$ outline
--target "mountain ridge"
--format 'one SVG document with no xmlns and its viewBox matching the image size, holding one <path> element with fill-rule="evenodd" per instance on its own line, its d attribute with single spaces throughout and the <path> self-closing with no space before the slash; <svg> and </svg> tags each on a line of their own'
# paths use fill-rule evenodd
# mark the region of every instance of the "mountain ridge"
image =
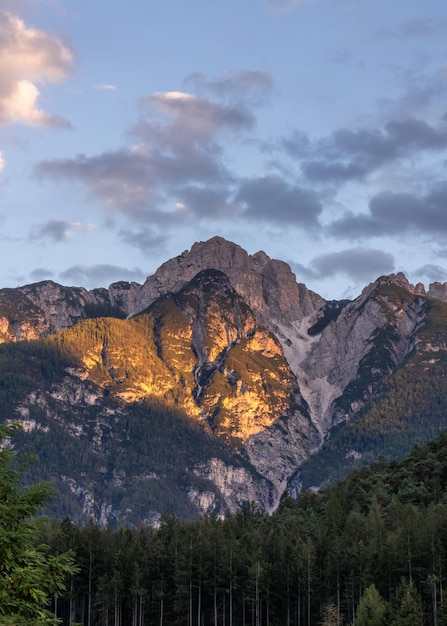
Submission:
<svg viewBox="0 0 447 626">
<path fill-rule="evenodd" d="M 144 284 L 116 282 L 107 289 L 66 288 L 50 281 L 0 291 L 0 359 L 3 375 L 0 381 L 0 401 L 6 419 L 22 421 L 27 431 L 20 444 L 48 457 L 44 442 L 56 434 L 74 457 L 80 436 L 89 471 L 77 473 L 63 461 L 53 463 L 51 472 L 40 470 L 66 492 L 67 512 L 77 509 L 80 521 L 92 514 L 104 524 L 113 519 L 135 524 L 140 507 L 131 502 L 126 513 L 116 504 L 136 478 L 150 494 L 154 492 L 155 480 L 136 476 L 157 476 L 156 481 L 177 494 L 179 510 L 223 513 L 253 499 L 266 511 L 274 511 L 285 489 L 297 495 L 301 487 L 301 468 L 320 451 L 335 432 L 360 416 L 369 403 L 385 396 L 386 381 L 408 367 L 441 369 L 447 342 L 447 287 L 434 282 L 427 292 L 421 284 L 411 285 L 403 273 L 380 277 L 352 301 L 327 301 L 298 282 L 287 263 L 270 259 L 263 251 L 250 256 L 238 245 L 215 236 L 163 264 Z M 173 471 L 180 485 L 173 486 L 164 462 L 147 439 L 152 428 L 170 429 L 168 416 L 159 428 L 157 412 L 173 415 L 173 422 L 198 441 L 205 436 L 210 453 L 203 459 L 192 443 L 183 472 Z M 137 442 L 127 439 L 125 423 L 133 423 L 138 414 L 148 429 Z M 93 467 L 101 464 L 101 455 L 108 459 L 110 472 L 93 474 Z M 136 446 L 144 471 L 138 473 L 129 447 Z M 121 462 L 121 479 L 113 474 Z M 156 505 L 149 517 L 162 512 Z M 352 451 L 353 458 L 365 452 Z"/>
</svg>

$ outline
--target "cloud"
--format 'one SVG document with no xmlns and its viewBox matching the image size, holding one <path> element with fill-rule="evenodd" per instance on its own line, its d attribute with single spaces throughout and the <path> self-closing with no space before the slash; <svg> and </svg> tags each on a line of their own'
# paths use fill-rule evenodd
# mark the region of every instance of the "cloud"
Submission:
<svg viewBox="0 0 447 626">
<path fill-rule="evenodd" d="M 4 158 L 4 154 L 3 151 L 0 150 L 0 173 L 3 171 L 6 165 L 6 162 Z"/>
<path fill-rule="evenodd" d="M 424 196 L 419 196 L 409 193 L 400 193 L 388 191 L 381 192 L 372 197 L 369 203 L 369 212 L 364 214 L 347 213 L 339 220 L 334 221 L 329 227 L 329 231 L 332 235 L 350 238 L 390 235 L 415 232 L 428 235 L 445 237 L 447 230 L 447 181 L 437 185 Z"/>
<path fill-rule="evenodd" d="M 92 229 L 93 225 L 86 223 L 74 222 L 70 222 L 63 220 L 49 220 L 44 223 L 34 225 L 31 230 L 30 237 L 33 239 L 49 239 L 55 242 L 61 242 L 72 238 L 78 232 L 85 232 Z"/>
<path fill-rule="evenodd" d="M 147 276 L 138 268 L 131 269 L 108 264 L 97 264 L 93 265 L 73 265 L 59 274 L 62 280 L 74 281 L 75 284 L 82 284 L 90 287 L 107 286 L 112 282 L 116 282 L 121 280 L 128 281 L 142 282 Z"/>
<path fill-rule="evenodd" d="M 230 182 L 232 177 L 223 163 L 221 146 L 217 142 L 222 134 L 232 134 L 237 137 L 254 126 L 254 117 L 243 107 L 229 105 L 181 92 L 165 92 L 155 94 L 141 100 L 141 117 L 131 130 L 131 135 L 136 141 L 133 147 L 121 149 L 90 157 L 81 154 L 74 158 L 43 161 L 36 165 L 35 172 L 40 178 L 69 179 L 78 182 L 87 188 L 90 195 L 100 199 L 106 209 L 118 211 L 137 219 L 147 219 L 149 215 L 156 221 L 162 221 L 174 216 L 181 218 L 181 213 L 174 211 L 170 217 L 169 212 L 180 200 L 178 196 L 181 190 L 192 186 L 219 187 Z"/>
<path fill-rule="evenodd" d="M 0 124 L 20 123 L 28 126 L 70 127 L 69 123 L 59 117 L 51 115 L 38 107 L 39 91 L 37 84 L 56 83 L 62 81 L 70 75 L 74 56 L 68 46 L 55 36 L 27 26 L 21 19 L 12 14 L 0 10 Z"/>
<path fill-rule="evenodd" d="M 179 208 L 191 215 L 212 219 L 228 219 L 236 215 L 236 206 L 229 200 L 227 190 L 218 188 L 190 186 L 181 189 L 179 192 L 179 197 L 182 201 Z"/>
<path fill-rule="evenodd" d="M 434 117 L 441 106 L 445 111 L 445 103 L 447 92 L 447 67 L 444 63 L 430 73 L 425 74 L 416 66 L 395 69 L 393 79 L 399 84 L 403 85 L 403 92 L 398 98 L 381 98 L 378 102 L 382 115 L 389 119 L 405 119 L 409 117 L 425 116 L 430 115 Z"/>
<path fill-rule="evenodd" d="M 35 268 L 30 274 L 31 279 L 36 282 L 40 282 L 40 281 L 52 279 L 54 275 L 53 271 L 50 270 L 46 268 Z"/>
<path fill-rule="evenodd" d="M 309 0 L 268 0 L 266 4 L 267 8 L 271 9 L 272 11 L 280 13 L 284 13 L 288 12 L 292 10 L 296 7 L 303 4 Z"/>
<path fill-rule="evenodd" d="M 135 127 L 135 134 L 144 138 L 163 140 L 164 145 L 178 150 L 184 144 L 190 146 L 209 141 L 217 134 L 227 131 L 232 132 L 238 132 L 250 130 L 254 127 L 255 119 L 250 112 L 239 106 L 234 106 L 182 92 L 160 92 L 141 99 L 140 103 L 145 113 L 149 114 L 149 119 Z M 168 123 L 161 127 L 154 123 L 154 113 L 159 113 Z"/>
<path fill-rule="evenodd" d="M 230 70 L 225 72 L 214 81 L 208 81 L 203 73 L 195 73 L 190 75 L 185 81 L 185 85 L 190 85 L 196 90 L 207 90 L 221 98 L 236 101 L 247 101 L 253 104 L 260 104 L 270 95 L 273 90 L 273 79 L 270 72 L 263 70 L 250 70 L 232 71 Z"/>
<path fill-rule="evenodd" d="M 291 224 L 309 227 L 317 227 L 319 223 L 318 218 L 322 211 L 322 205 L 316 193 L 312 190 L 290 185 L 283 179 L 277 176 L 270 175 L 265 177 L 243 180 L 235 200 L 243 209 L 243 215 L 249 218 L 283 224 Z"/>
<path fill-rule="evenodd" d="M 394 259 L 392 255 L 381 250 L 363 247 L 357 247 L 348 249 L 338 252 L 334 252 L 320 255 L 311 260 L 310 264 L 317 278 L 327 278 L 341 274 L 346 276 L 351 279 L 358 281 L 365 281 L 373 279 L 380 275 L 391 273 L 394 269 Z"/>
<path fill-rule="evenodd" d="M 394 120 L 387 123 L 383 129 L 339 129 L 327 137 L 313 143 L 303 133 L 295 133 L 283 142 L 283 146 L 290 156 L 300 160 L 301 169 L 305 178 L 313 183 L 343 183 L 349 181 L 361 181 L 380 168 L 398 159 L 409 159 L 413 154 L 423 151 L 437 152 L 447 149 L 447 125 L 443 119 L 437 127 L 419 119 L 409 118 L 404 120 Z"/>
<path fill-rule="evenodd" d="M 122 229 L 119 234 L 121 239 L 126 243 L 141 250 L 144 254 L 151 255 L 154 253 L 154 249 L 159 255 L 164 249 L 165 243 L 168 238 L 165 234 L 161 234 L 154 231 L 154 229 L 148 228 L 144 228 L 138 231 L 134 231 L 127 229 Z"/>
<path fill-rule="evenodd" d="M 436 282 L 447 278 L 447 273 L 445 269 L 439 265 L 435 264 L 427 264 L 415 270 L 413 273 L 418 276 L 422 276 L 428 278 L 428 280 Z"/>
<path fill-rule="evenodd" d="M 151 168 L 151 160 L 149 156 L 123 149 L 112 152 L 107 152 L 97 156 L 89 157 L 82 155 L 72 158 L 42 161 L 35 166 L 35 173 L 40 178 L 52 178 L 56 180 L 63 178 L 75 181 L 85 186 L 92 197 L 96 197 L 102 200 L 105 208 L 126 212 L 130 210 L 135 214 L 147 212 L 152 206 L 157 196 L 155 192 L 157 168 Z"/>
<path fill-rule="evenodd" d="M 388 28 L 383 28 L 378 31 L 377 36 L 378 40 L 395 39 L 432 38 L 433 36 L 445 34 L 447 30 L 447 25 L 445 21 L 433 18 L 434 17 L 419 17 L 406 20 L 402 22 L 394 29 Z"/>
<path fill-rule="evenodd" d="M 105 83 L 103 84 L 98 84 L 94 85 L 94 88 L 99 90 L 112 91 L 117 91 L 117 87 L 116 86 L 112 84 Z"/>
</svg>

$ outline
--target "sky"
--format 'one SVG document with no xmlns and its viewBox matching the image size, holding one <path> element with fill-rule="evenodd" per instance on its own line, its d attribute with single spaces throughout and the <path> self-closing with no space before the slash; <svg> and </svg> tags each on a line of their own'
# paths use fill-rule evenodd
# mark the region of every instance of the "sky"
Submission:
<svg viewBox="0 0 447 626">
<path fill-rule="evenodd" d="M 120 280 L 142 282 L 167 260 L 216 235 L 235 242 L 252 254 L 260 250 L 289 263 L 298 280 L 327 299 L 355 298 L 365 285 L 382 275 L 403 271 L 412 283 L 447 282 L 447 2 L 441 0 L 115 0 L 0 0 L 0 289 L 50 279 L 65 285 L 95 288 Z"/>
</svg>

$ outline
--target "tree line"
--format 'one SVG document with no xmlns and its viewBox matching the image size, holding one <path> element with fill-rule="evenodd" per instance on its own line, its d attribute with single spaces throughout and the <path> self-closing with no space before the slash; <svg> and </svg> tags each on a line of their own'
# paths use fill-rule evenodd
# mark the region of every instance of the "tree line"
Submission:
<svg viewBox="0 0 447 626">
<path fill-rule="evenodd" d="M 48 608 L 66 625 L 82 624 L 86 626 L 376 626 L 445 626 L 447 622 L 447 599 L 445 595 L 447 576 L 447 433 L 443 433 L 437 441 L 415 449 L 404 461 L 388 463 L 383 459 L 370 468 L 364 468 L 338 484 L 319 493 L 305 492 L 296 501 L 284 495 L 277 513 L 271 516 L 261 513 L 254 504 L 222 519 L 210 516 L 183 522 L 167 511 L 157 527 L 103 529 L 92 522 L 81 528 L 69 521 L 41 518 L 36 521 L 37 545 L 45 545 L 53 559 L 71 553 L 76 569 L 66 574 L 65 591 L 57 590 L 48 596 Z"/>
</svg>

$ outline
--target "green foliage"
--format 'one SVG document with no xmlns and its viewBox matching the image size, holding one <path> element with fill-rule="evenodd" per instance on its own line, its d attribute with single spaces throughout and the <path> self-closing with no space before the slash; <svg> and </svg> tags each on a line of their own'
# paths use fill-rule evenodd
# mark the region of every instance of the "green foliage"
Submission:
<svg viewBox="0 0 447 626">
<path fill-rule="evenodd" d="M 435 438 L 447 425 L 447 363 L 438 351 L 436 363 L 420 362 L 421 356 L 414 356 L 404 366 L 382 382 L 382 393 L 368 403 L 351 421 L 338 425 L 331 430 L 331 436 L 318 453 L 305 462 L 301 472 L 304 488 L 337 481 L 359 467 L 373 463 L 381 456 L 390 459 L 398 459 L 409 453 L 415 444 L 422 444 Z"/>
<path fill-rule="evenodd" d="M 133 529 L 102 530 L 93 524 L 78 528 L 68 521 L 39 523 L 40 540 L 51 546 L 52 551 L 74 550 L 80 569 L 71 579 L 71 591 L 58 600 L 58 616 L 84 623 L 100 624 L 113 614 L 124 624 L 142 623 L 146 626 L 202 624 L 208 626 L 218 623 L 273 625 L 376 626 L 433 626 L 438 615 L 438 626 L 443 626 L 445 613 L 441 603 L 447 580 L 447 433 L 443 433 L 438 440 L 417 448 L 400 463 L 381 461 L 370 468 L 363 468 L 339 484 L 316 493 L 305 492 L 296 502 L 284 496 L 279 512 L 271 516 L 260 513 L 253 504 L 224 519 L 208 517 L 182 522 L 169 511 L 163 515 L 158 528 L 139 526 Z"/>
<path fill-rule="evenodd" d="M 58 623 L 53 614 L 47 610 L 50 594 L 59 595 L 64 592 L 66 575 L 76 572 L 70 553 L 50 554 L 46 545 L 35 546 L 34 541 L 37 535 L 37 530 L 32 519 L 53 492 L 51 486 L 46 483 L 38 483 L 25 488 L 20 486 L 20 470 L 15 466 L 13 454 L 9 448 L 2 448 L 0 452 L 0 625 L 31 626 L 41 626 Z M 11 428 L 0 426 L 0 441 L 13 433 Z"/>
<path fill-rule="evenodd" d="M 373 582 L 365 591 L 360 599 L 354 621 L 354 626 L 387 626 L 388 622 L 388 608 L 385 602 L 380 596 Z"/>
<path fill-rule="evenodd" d="M 420 596 L 417 591 L 411 583 L 403 582 L 399 590 L 398 591 L 399 603 L 396 608 L 394 618 L 391 623 L 391 626 L 421 626 L 423 623 L 423 614 Z"/>
</svg>

